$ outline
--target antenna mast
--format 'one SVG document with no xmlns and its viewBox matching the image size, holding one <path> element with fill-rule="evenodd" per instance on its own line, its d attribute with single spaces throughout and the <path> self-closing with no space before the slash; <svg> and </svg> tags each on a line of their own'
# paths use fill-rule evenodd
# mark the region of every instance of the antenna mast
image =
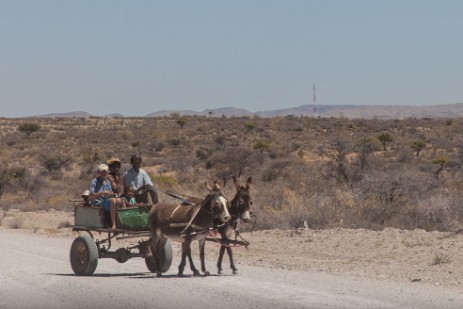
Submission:
<svg viewBox="0 0 463 309">
<path fill-rule="evenodd" d="M 316 87 L 314 83 L 313 85 L 313 113 L 314 117 L 317 117 L 317 113 L 316 96 Z"/>
</svg>

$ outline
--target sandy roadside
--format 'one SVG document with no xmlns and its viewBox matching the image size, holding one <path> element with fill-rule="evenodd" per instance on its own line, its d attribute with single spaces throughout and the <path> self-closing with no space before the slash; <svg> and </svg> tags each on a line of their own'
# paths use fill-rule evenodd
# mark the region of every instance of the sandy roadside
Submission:
<svg viewBox="0 0 463 309">
<path fill-rule="evenodd" d="M 454 233 L 426 232 L 422 230 L 411 231 L 392 229 L 380 231 L 342 229 L 310 230 L 293 231 L 273 230 L 246 232 L 241 235 L 251 242 L 248 249 L 241 247 L 233 249 L 237 266 L 262 266 L 270 268 L 303 271 L 320 272 L 364 278 L 388 279 L 461 289 L 463 285 L 463 235 Z M 37 233 L 60 237 L 74 237 L 75 235 L 68 226 L 74 222 L 73 213 L 57 211 L 23 212 L 13 210 L 6 213 L 0 213 L 0 229 L 27 229 Z M 207 255 L 210 260 L 216 259 L 218 252 L 218 244 L 208 243 Z M 225 270 L 228 266 L 228 260 L 225 256 L 223 266 Z"/>
</svg>

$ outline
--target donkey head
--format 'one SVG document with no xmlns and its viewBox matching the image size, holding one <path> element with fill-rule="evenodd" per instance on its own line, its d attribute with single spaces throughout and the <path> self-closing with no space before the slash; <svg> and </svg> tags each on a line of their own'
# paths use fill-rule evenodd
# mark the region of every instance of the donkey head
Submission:
<svg viewBox="0 0 463 309">
<path fill-rule="evenodd" d="M 250 189 L 252 181 L 251 177 L 248 178 L 245 186 L 241 186 L 235 177 L 233 177 L 234 184 L 236 188 L 236 192 L 235 196 L 231 202 L 230 211 L 232 215 L 244 220 L 245 222 L 250 220 L 251 214 L 252 199 L 250 195 Z"/>
<path fill-rule="evenodd" d="M 228 222 L 231 218 L 227 205 L 228 203 L 227 199 L 224 196 L 222 192 L 220 187 L 217 182 L 214 182 L 213 188 L 207 184 L 206 185 L 207 189 L 211 192 L 210 197 L 211 198 L 210 203 L 210 208 L 211 212 L 215 214 L 223 223 Z"/>
</svg>

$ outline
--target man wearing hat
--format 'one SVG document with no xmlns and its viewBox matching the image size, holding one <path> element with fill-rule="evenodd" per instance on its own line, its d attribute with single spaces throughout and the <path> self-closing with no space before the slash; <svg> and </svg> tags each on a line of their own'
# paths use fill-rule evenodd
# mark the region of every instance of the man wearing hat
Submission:
<svg viewBox="0 0 463 309">
<path fill-rule="evenodd" d="M 114 194 L 111 187 L 110 183 L 107 178 L 109 167 L 105 164 L 100 164 L 97 168 L 97 176 L 90 183 L 90 190 L 89 198 L 91 205 L 100 206 L 106 211 L 110 211 L 111 223 L 111 228 L 114 229 L 116 228 L 116 207 L 121 205 L 121 199 L 112 197 Z"/>
<path fill-rule="evenodd" d="M 120 175 L 121 161 L 117 158 L 112 158 L 107 161 L 107 164 L 109 168 L 109 173 L 107 177 L 110 183 L 113 192 L 118 195 L 120 196 L 123 192 L 123 188 L 122 179 Z"/>
</svg>

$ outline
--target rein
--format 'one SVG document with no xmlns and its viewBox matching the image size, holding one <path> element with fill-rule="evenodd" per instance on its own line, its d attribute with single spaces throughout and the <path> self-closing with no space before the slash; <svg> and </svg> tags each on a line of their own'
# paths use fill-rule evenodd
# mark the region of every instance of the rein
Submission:
<svg viewBox="0 0 463 309">
<path fill-rule="evenodd" d="M 241 236 L 239 232 L 235 230 L 235 239 L 233 244 L 229 243 L 230 244 L 223 243 L 223 241 L 217 237 L 217 234 L 215 233 L 213 228 L 209 228 L 209 230 L 208 232 L 211 237 L 211 241 L 212 240 L 217 243 L 221 246 L 228 248 L 237 247 L 245 247 L 247 250 L 250 243 L 250 242 Z M 239 241 L 243 243 L 237 243 L 237 239 L 238 235 L 241 239 L 241 241 Z"/>
<path fill-rule="evenodd" d="M 188 205 L 193 205 L 193 203 L 189 201 L 188 200 L 181 197 L 180 194 L 177 194 L 169 191 L 165 191 L 158 189 L 157 191 L 161 192 L 172 197 L 177 199 Z"/>
</svg>

